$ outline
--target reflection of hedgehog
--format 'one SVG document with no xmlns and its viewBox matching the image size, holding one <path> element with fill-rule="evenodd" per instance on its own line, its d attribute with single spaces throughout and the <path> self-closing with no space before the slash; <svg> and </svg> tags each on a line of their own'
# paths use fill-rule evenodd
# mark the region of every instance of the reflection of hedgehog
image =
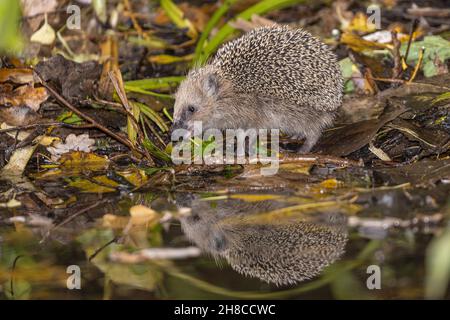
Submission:
<svg viewBox="0 0 450 320">
<path fill-rule="evenodd" d="M 294 284 L 317 275 L 327 266 L 332 263 L 343 254 L 347 238 L 345 226 L 345 218 L 338 214 L 331 214 L 322 215 L 322 221 L 314 221 L 298 218 L 275 219 L 271 222 L 263 223 L 257 219 L 255 213 L 265 212 L 283 207 L 280 203 L 269 201 L 250 203 L 238 200 L 231 200 L 221 201 L 213 207 L 210 202 L 192 200 L 191 204 L 192 210 L 192 215 L 181 219 L 182 227 L 188 238 L 201 248 L 216 257 L 224 257 L 235 270 L 245 275 L 259 278 L 264 281 L 280 285 Z"/>
</svg>

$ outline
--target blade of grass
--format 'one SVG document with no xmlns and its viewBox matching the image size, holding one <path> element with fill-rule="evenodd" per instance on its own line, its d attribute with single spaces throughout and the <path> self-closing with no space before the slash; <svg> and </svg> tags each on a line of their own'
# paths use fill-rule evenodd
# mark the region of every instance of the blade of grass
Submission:
<svg viewBox="0 0 450 320">
<path fill-rule="evenodd" d="M 202 54 L 203 49 L 208 38 L 213 28 L 217 25 L 220 20 L 228 11 L 233 4 L 237 2 L 237 0 L 226 0 L 214 13 L 213 15 L 206 25 L 200 37 L 198 42 L 194 53 L 195 57 L 194 58 L 194 62 L 199 61 Z"/>
<path fill-rule="evenodd" d="M 190 20 L 186 19 L 183 12 L 177 6 L 172 0 L 161 0 L 160 5 L 166 13 L 171 21 L 179 28 L 185 28 L 189 30 L 187 34 L 190 38 L 195 39 L 197 38 L 198 34 L 196 29 Z"/>
<path fill-rule="evenodd" d="M 355 259 L 350 261 L 337 263 L 332 272 L 328 271 L 320 278 L 295 288 L 286 290 L 271 292 L 238 291 L 230 290 L 217 286 L 211 284 L 207 282 L 180 272 L 174 268 L 169 268 L 167 271 L 170 275 L 187 282 L 205 291 L 233 298 L 248 299 L 278 299 L 287 298 L 314 290 L 322 287 L 330 283 L 345 272 L 351 271 L 361 265 L 370 258 L 370 257 L 380 246 L 382 242 L 375 240 L 371 240 L 364 248 Z"/>
<path fill-rule="evenodd" d="M 164 121 L 159 114 L 146 105 L 138 102 L 131 102 L 131 104 L 135 105 L 139 108 L 141 112 L 156 124 L 162 132 L 167 132 L 169 129 L 167 125 L 166 125 Z"/>
<path fill-rule="evenodd" d="M 173 123 L 173 118 L 170 114 L 166 108 L 163 108 L 163 112 L 166 117 Z"/>
<path fill-rule="evenodd" d="M 160 142 L 163 146 L 167 146 L 166 145 L 164 141 L 160 136 L 156 130 L 150 122 L 148 118 L 142 115 L 141 115 L 140 119 L 143 124 L 142 126 L 144 129 L 145 131 L 145 125 L 147 125 L 147 126 Z M 146 138 L 148 138 L 148 136 L 146 133 Z"/>
<path fill-rule="evenodd" d="M 248 20 L 255 14 L 263 14 L 275 10 L 287 7 L 292 5 L 302 3 L 306 0 L 263 0 L 251 7 L 237 15 L 235 19 L 239 18 L 244 20 Z M 199 58 L 196 62 L 200 65 L 204 64 L 208 58 L 226 39 L 230 35 L 236 30 L 228 23 L 222 27 L 210 41 L 206 46 Z"/>
<path fill-rule="evenodd" d="M 174 98 L 170 95 L 166 94 L 157 93 L 150 91 L 145 90 L 138 87 L 133 87 L 128 86 L 130 87 L 125 87 L 126 92 L 132 92 L 144 94 L 153 96 L 164 99 L 172 99 Z"/>
<path fill-rule="evenodd" d="M 129 87 L 136 87 L 144 90 L 165 89 L 169 89 L 181 82 L 185 78 L 182 76 L 170 76 L 172 77 L 150 78 L 137 80 L 127 81 L 124 83 L 126 90 L 128 86 Z"/>
<path fill-rule="evenodd" d="M 153 156 L 168 163 L 171 163 L 171 159 L 170 155 L 169 155 L 162 150 L 157 147 L 152 141 L 148 139 L 144 139 L 143 144 L 144 148 Z"/>
</svg>

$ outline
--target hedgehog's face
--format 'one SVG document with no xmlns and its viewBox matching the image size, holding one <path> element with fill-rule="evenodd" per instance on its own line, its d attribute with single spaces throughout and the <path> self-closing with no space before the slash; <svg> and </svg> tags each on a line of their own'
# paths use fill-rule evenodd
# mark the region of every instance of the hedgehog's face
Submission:
<svg viewBox="0 0 450 320">
<path fill-rule="evenodd" d="M 185 129 L 192 132 L 194 127 L 194 122 L 201 121 L 204 129 L 212 127 L 212 115 L 220 95 L 221 87 L 219 83 L 220 80 L 218 75 L 208 70 L 208 68 L 201 68 L 190 73 L 187 77 L 180 85 L 175 96 L 176 99 L 174 107 L 174 122 L 172 130 L 179 129 Z"/>
</svg>

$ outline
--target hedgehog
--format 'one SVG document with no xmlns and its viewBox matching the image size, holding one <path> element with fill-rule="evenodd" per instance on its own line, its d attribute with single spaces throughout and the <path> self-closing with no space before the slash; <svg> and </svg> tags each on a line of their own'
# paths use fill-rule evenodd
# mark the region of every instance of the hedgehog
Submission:
<svg viewBox="0 0 450 320">
<path fill-rule="evenodd" d="M 205 66 L 193 68 L 181 83 L 175 95 L 173 130 L 182 128 L 192 132 L 194 121 L 201 121 L 203 130 L 212 129 L 224 130 L 229 129 L 278 129 L 284 134 L 296 139 L 305 139 L 300 151 L 304 153 L 310 151 L 319 139 L 323 130 L 331 125 L 342 101 L 343 81 L 336 57 L 329 47 L 303 29 L 293 29 L 287 26 L 268 26 L 254 29 L 240 37 L 223 45 Z"/>
<path fill-rule="evenodd" d="M 258 278 L 262 281 L 280 286 L 291 285 L 313 278 L 321 273 L 325 267 L 337 260 L 343 255 L 347 240 L 346 219 L 344 215 L 335 212 L 318 214 L 311 218 L 300 216 L 281 217 L 270 221 L 260 217 L 260 213 L 266 212 L 285 207 L 284 203 L 272 201 L 246 202 L 242 200 L 230 199 L 218 202 L 213 207 L 210 202 L 192 199 L 188 203 L 178 195 L 177 204 L 192 207 L 192 215 L 180 218 L 182 228 L 187 237 L 200 248 L 211 255 L 219 262 L 218 258 L 224 258 L 234 270 L 246 276 Z"/>
</svg>

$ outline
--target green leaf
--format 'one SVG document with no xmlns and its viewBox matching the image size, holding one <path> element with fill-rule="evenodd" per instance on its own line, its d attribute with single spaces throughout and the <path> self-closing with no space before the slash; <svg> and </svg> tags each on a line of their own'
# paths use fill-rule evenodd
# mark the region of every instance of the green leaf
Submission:
<svg viewBox="0 0 450 320">
<path fill-rule="evenodd" d="M 67 124 L 80 124 L 84 121 L 79 116 L 70 111 L 65 111 L 67 112 L 64 112 L 57 117 L 57 121 L 63 122 Z"/>
<path fill-rule="evenodd" d="M 2 0 L 0 3 L 0 28 L 1 32 L 0 41 L 0 54 L 7 53 L 16 53 L 21 51 L 23 47 L 22 37 L 19 30 L 21 16 L 19 0 Z"/>
<path fill-rule="evenodd" d="M 350 58 L 346 57 L 348 58 L 342 59 L 339 63 L 340 67 L 343 77 L 345 80 L 345 85 L 344 92 L 347 93 L 354 91 L 355 87 L 355 86 L 352 79 L 351 79 L 353 72 L 353 63 Z"/>
<path fill-rule="evenodd" d="M 92 5 L 96 14 L 96 15 L 98 18 L 102 23 L 106 23 L 107 19 L 107 15 L 106 0 L 93 0 L 92 3 Z"/>
<path fill-rule="evenodd" d="M 130 104 L 139 108 L 143 115 L 147 117 L 157 125 L 162 132 L 166 132 L 170 130 L 160 115 L 152 109 L 146 105 L 142 103 L 136 102 L 131 102 Z"/>
<path fill-rule="evenodd" d="M 194 26 L 188 19 L 184 18 L 184 14 L 183 13 L 172 0 L 161 0 L 160 4 L 168 16 L 171 21 L 178 27 L 180 28 L 184 28 L 188 29 L 188 36 L 192 38 L 196 38 L 197 36 L 197 32 Z"/>
<path fill-rule="evenodd" d="M 166 89 L 170 88 L 179 83 L 185 78 L 181 76 L 171 76 L 173 77 L 150 78 L 146 79 L 134 80 L 125 82 L 125 89 L 132 87 L 137 88 L 143 89 L 143 90 Z"/>
<path fill-rule="evenodd" d="M 446 40 L 440 36 L 427 36 L 421 41 L 413 42 L 411 45 L 407 60 L 408 63 L 418 63 L 419 53 L 422 47 L 426 48 L 425 49 L 423 60 L 423 64 L 422 69 L 426 77 L 430 77 L 437 74 L 437 69 L 434 63 L 436 56 L 440 61 L 444 62 L 450 58 L 450 41 Z M 406 53 L 407 43 L 406 43 L 401 46 L 400 52 L 403 56 Z"/>
<path fill-rule="evenodd" d="M 159 159 L 164 161 L 168 163 L 171 163 L 171 157 L 165 152 L 157 147 L 151 140 L 147 139 L 146 138 L 143 142 L 143 145 L 150 154 L 158 158 Z"/>
<path fill-rule="evenodd" d="M 426 261 L 425 295 L 426 299 L 440 299 L 444 298 L 449 283 L 450 275 L 450 228 L 447 228 L 445 232 L 431 242 L 427 250 Z"/>
<path fill-rule="evenodd" d="M 204 46 L 212 30 L 219 22 L 222 17 L 227 13 L 229 9 L 237 0 L 226 0 L 214 13 L 213 15 L 206 25 L 200 37 L 195 50 L 195 56 L 194 61 L 199 61 L 200 58 L 203 51 Z"/>
</svg>

